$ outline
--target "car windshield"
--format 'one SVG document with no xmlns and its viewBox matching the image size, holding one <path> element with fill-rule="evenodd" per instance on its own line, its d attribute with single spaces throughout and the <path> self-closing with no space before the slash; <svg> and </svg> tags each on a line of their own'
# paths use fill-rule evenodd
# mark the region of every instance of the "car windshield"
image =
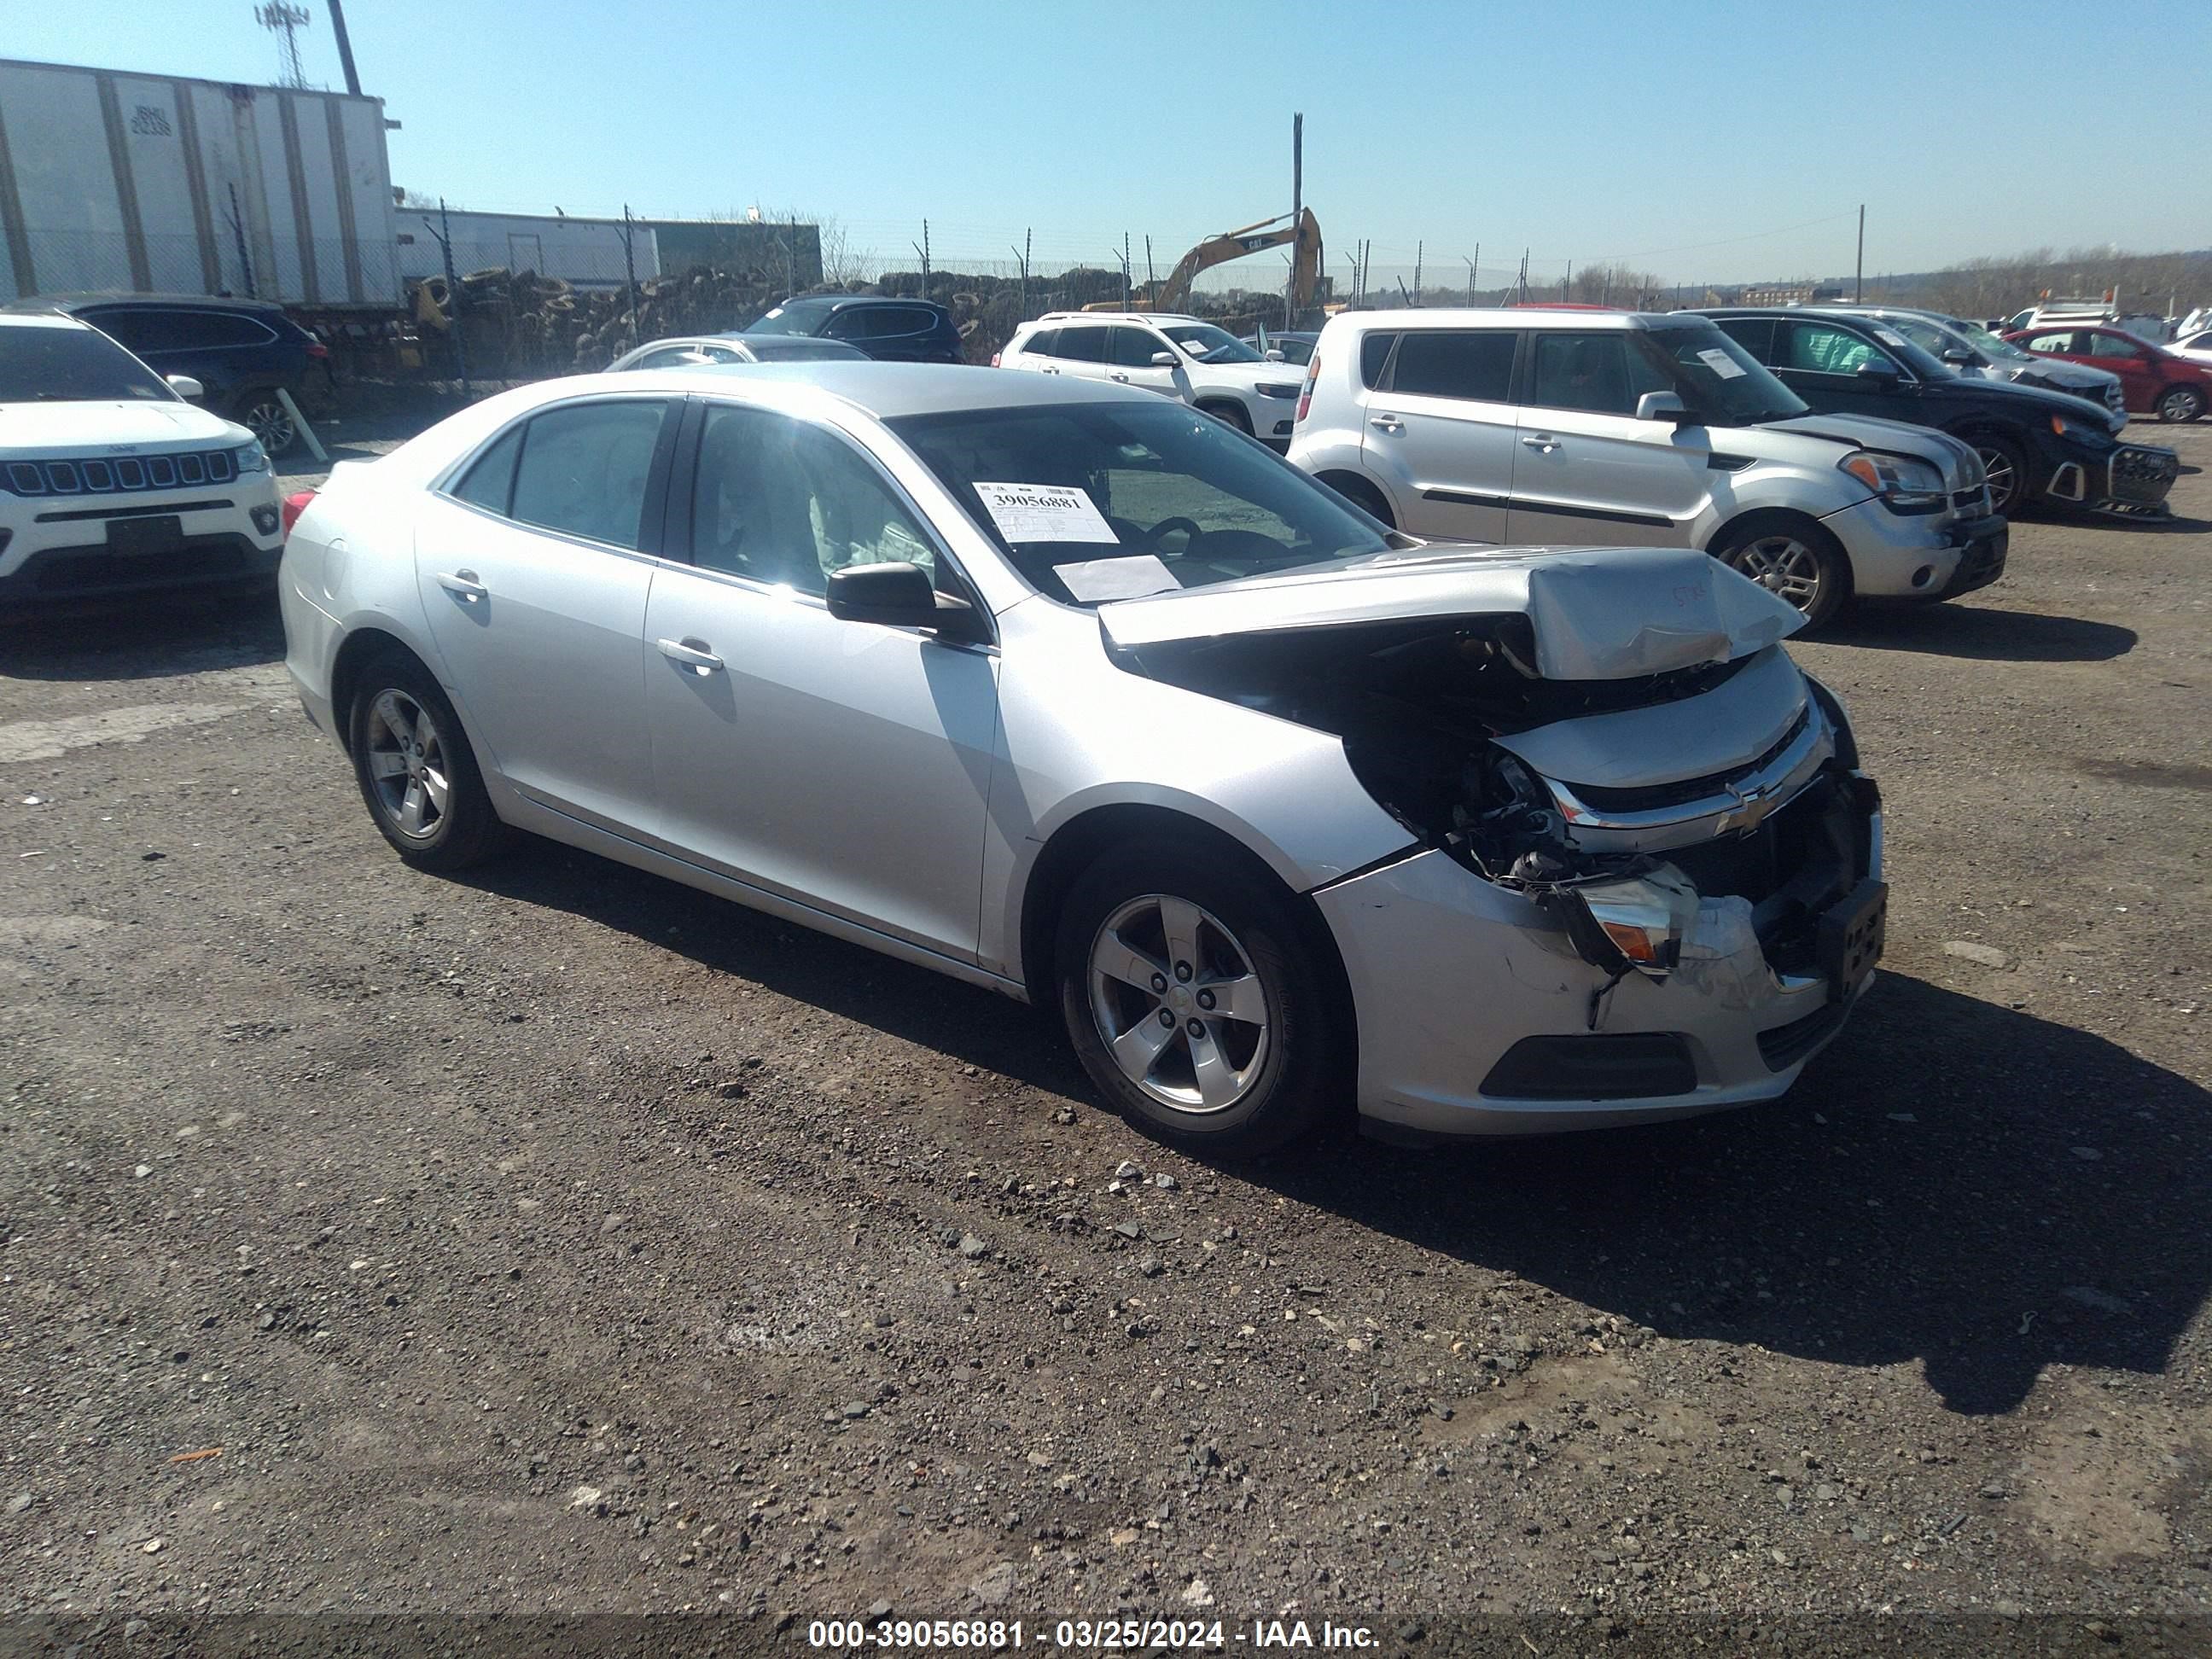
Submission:
<svg viewBox="0 0 2212 1659">
<path fill-rule="evenodd" d="M 176 394 L 158 375 L 106 336 L 89 328 L 37 325 L 0 325 L 0 403 L 47 401 L 175 401 Z"/>
<path fill-rule="evenodd" d="M 2029 353 L 1983 328 L 1963 320 L 1954 320 L 1946 325 L 1973 349 L 1995 361 L 2024 362 L 2034 361 Z"/>
<path fill-rule="evenodd" d="M 1079 605 L 1223 582 L 1389 549 L 1382 530 L 1328 489 L 1209 416 L 1165 401 L 1156 404 L 1079 404 L 918 415 L 889 421 L 890 428 L 928 465 L 1032 585 L 1050 597 Z"/>
<path fill-rule="evenodd" d="M 1809 413 L 1809 407 L 1737 343 L 1713 324 L 1699 326 L 1671 326 L 1631 332 L 1629 337 L 1676 387 L 1686 407 L 1717 425 L 1750 425 Z"/>
<path fill-rule="evenodd" d="M 1265 360 L 1258 351 L 1218 326 L 1206 324 L 1183 324 L 1164 326 L 1163 332 L 1200 362 L 1211 364 L 1259 362 Z"/>
</svg>

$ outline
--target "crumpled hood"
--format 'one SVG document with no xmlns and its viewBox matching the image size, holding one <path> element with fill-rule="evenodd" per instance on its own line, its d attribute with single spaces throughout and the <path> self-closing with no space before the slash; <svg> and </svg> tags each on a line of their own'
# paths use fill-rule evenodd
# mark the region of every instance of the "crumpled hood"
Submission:
<svg viewBox="0 0 2212 1659">
<path fill-rule="evenodd" d="M 70 458 L 89 453 L 102 456 L 244 445 L 252 440 L 252 431 L 183 401 L 122 400 L 0 403 L 0 454 L 16 460 Z"/>
<path fill-rule="evenodd" d="M 1397 620 L 1526 617 L 1534 634 L 1537 673 L 1554 680 L 1620 680 L 1745 657 L 1786 638 L 1803 625 L 1803 617 L 1785 602 L 1696 549 L 1478 547 L 1445 544 L 1334 561 L 1303 570 L 1102 605 L 1097 615 L 1109 647 L 1115 650 L 1237 635 L 1281 635 Z"/>
</svg>

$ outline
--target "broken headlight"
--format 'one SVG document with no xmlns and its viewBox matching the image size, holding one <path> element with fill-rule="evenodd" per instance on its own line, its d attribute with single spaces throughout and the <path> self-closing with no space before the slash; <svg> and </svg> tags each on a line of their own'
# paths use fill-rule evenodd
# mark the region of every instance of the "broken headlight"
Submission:
<svg viewBox="0 0 2212 1659">
<path fill-rule="evenodd" d="M 1943 478 L 1936 468 L 1925 461 L 1860 450 L 1842 458 L 1837 467 L 1875 493 L 1887 508 L 1904 514 L 1936 512 L 1948 503 Z"/>
<path fill-rule="evenodd" d="M 1617 980 L 1632 970 L 1655 979 L 1664 978 L 1679 963 L 1681 940 L 1696 920 L 1699 900 L 1696 891 L 1675 867 L 1664 864 L 1642 876 L 1559 886 L 1542 894 L 1539 902 L 1561 923 L 1580 957 Z"/>
</svg>

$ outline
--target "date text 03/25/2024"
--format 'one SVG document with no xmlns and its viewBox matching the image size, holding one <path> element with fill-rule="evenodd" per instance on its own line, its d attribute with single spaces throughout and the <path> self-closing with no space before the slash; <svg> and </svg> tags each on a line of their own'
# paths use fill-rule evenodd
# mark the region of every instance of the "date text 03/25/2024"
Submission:
<svg viewBox="0 0 2212 1659">
<path fill-rule="evenodd" d="M 809 1647 L 835 1650 L 887 1651 L 1004 1650 L 1033 1644 L 1080 1650 L 1159 1648 L 1222 1650 L 1238 1646 L 1261 1650 L 1356 1650 L 1376 1646 L 1376 1638 L 1367 1626 L 1297 1620 L 1258 1620 L 1234 1625 L 1219 1620 L 1120 1619 L 1066 1620 L 1033 1625 L 1023 1620 L 850 1619 L 810 1621 L 806 1634 Z"/>
</svg>

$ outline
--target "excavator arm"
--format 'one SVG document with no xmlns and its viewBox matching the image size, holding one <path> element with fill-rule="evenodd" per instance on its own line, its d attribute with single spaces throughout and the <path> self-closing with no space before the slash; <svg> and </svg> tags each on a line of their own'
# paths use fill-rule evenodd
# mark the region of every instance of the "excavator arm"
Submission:
<svg viewBox="0 0 2212 1659">
<path fill-rule="evenodd" d="M 1276 247 L 1292 246 L 1292 306 L 1300 311 L 1309 305 L 1317 287 L 1322 266 L 1323 244 L 1318 221 L 1310 208 L 1295 216 L 1286 215 L 1207 238 L 1182 255 L 1166 278 L 1138 309 L 1175 313 L 1187 307 L 1194 282 L 1199 274 L 1214 266 Z M 1109 303 L 1085 307 L 1090 310 L 1115 310 L 1121 307 Z"/>
</svg>

